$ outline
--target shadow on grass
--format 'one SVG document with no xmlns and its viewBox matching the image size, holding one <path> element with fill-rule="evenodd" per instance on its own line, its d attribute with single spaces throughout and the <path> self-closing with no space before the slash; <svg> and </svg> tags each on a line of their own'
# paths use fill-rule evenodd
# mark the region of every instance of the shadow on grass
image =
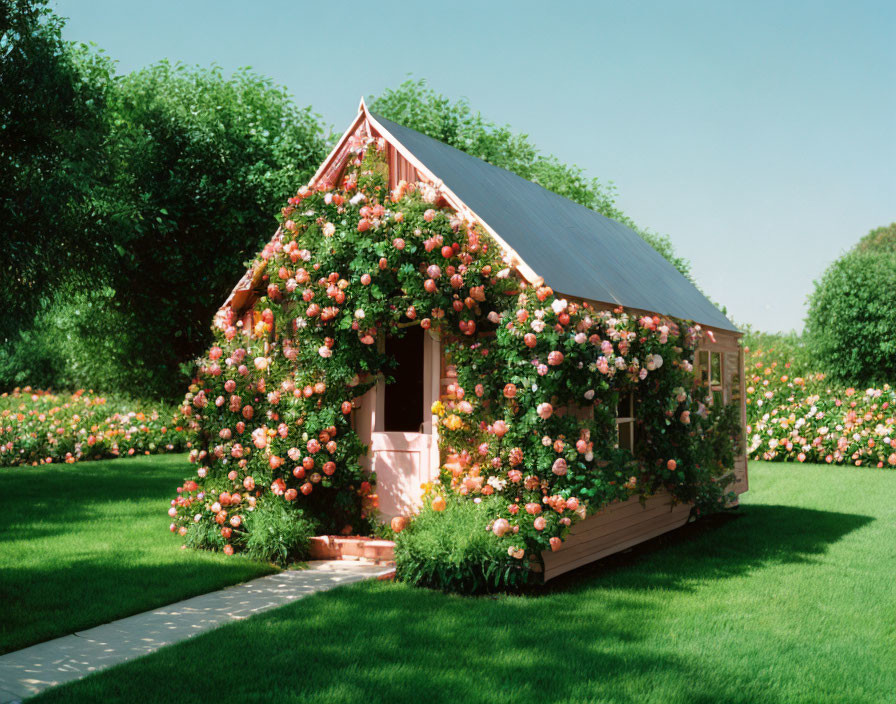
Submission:
<svg viewBox="0 0 896 704">
<path fill-rule="evenodd" d="M 720 660 L 676 648 L 669 635 L 670 590 L 688 592 L 697 582 L 735 578 L 766 564 L 811 563 L 845 535 L 873 521 L 870 517 L 780 506 L 749 506 L 737 516 L 719 516 L 692 524 L 629 552 L 556 580 L 538 597 L 463 598 L 389 583 L 371 583 L 314 596 L 239 624 L 230 625 L 100 675 L 49 692 L 39 701 L 82 701 L 201 702 L 219 699 L 250 702 L 473 702 L 647 702 L 680 703 L 796 701 L 793 690 L 781 690 L 781 671 L 760 671 L 735 656 Z M 703 623 L 705 646 L 712 651 L 712 627 Z M 799 664 L 784 674 L 799 683 Z"/>
<path fill-rule="evenodd" d="M 190 468 L 183 455 L 171 455 L 88 462 L 72 465 L 32 468 L 13 468 L 0 471 L 0 490 L 6 498 L 4 511 L 0 512 L 0 541 L 47 536 L 71 532 L 73 525 L 91 519 L 111 504 L 139 503 L 145 514 L 147 507 L 162 517 L 181 480 L 190 473 Z"/>
<path fill-rule="evenodd" d="M 763 564 L 812 562 L 825 553 L 828 547 L 850 533 L 874 521 L 874 517 L 778 505 L 747 505 L 732 511 L 708 516 L 627 550 L 585 566 L 550 581 L 546 586 L 545 593 L 563 591 L 584 585 L 632 589 L 693 589 L 700 581 L 740 576 Z"/>
<path fill-rule="evenodd" d="M 0 654 L 268 573 L 274 569 L 242 558 L 226 559 L 209 554 L 179 550 L 179 541 L 168 533 L 167 505 L 189 467 L 183 455 L 94 462 L 66 466 L 10 469 L 0 472 L 0 490 L 6 501 L 0 516 L 0 602 L 3 606 L 3 617 L 0 621 Z"/>
</svg>

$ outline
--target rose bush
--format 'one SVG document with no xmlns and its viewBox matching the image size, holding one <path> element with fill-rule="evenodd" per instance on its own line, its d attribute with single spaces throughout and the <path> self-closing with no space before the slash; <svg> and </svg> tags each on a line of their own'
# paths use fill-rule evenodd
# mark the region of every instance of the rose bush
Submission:
<svg viewBox="0 0 896 704">
<path fill-rule="evenodd" d="M 282 211 L 280 230 L 251 266 L 260 295 L 248 315 L 224 308 L 215 319 L 215 343 L 200 363 L 182 410 L 198 441 L 191 455 L 198 475 L 185 482 L 170 507 L 171 525 L 189 544 L 233 551 L 249 545 L 252 512 L 274 501 L 316 521 L 323 531 L 351 533 L 370 530 L 376 477 L 365 475 L 358 458 L 366 450 L 352 426 L 351 413 L 358 400 L 393 364 L 380 343 L 388 336 L 402 337 L 407 323 L 416 323 L 440 337 L 444 353 L 458 375 L 433 410 L 440 422 L 441 475 L 426 495 L 429 508 L 445 516 L 466 499 L 481 507 L 495 548 L 516 562 L 559 546 L 570 525 L 609 502 L 666 488 L 680 501 L 695 501 L 705 508 L 724 504 L 727 473 L 732 465 L 737 425 L 733 408 L 714 407 L 693 388 L 693 355 L 702 333 L 699 326 L 652 316 L 639 317 L 557 297 L 550 288 L 523 282 L 479 224 L 439 205 L 439 192 L 430 185 L 401 182 L 390 193 L 383 141 L 352 139 L 353 161 L 338 188 L 314 191 L 304 186 Z M 634 453 L 617 445 L 616 404 L 631 395 L 638 409 Z"/>
<path fill-rule="evenodd" d="M 69 394 L 56 394 L 26 387 L 0 395 L 0 466 L 33 465 L 103 459 L 140 454 L 183 452 L 190 447 L 185 428 L 180 425 L 175 407 L 164 404 L 144 402 L 112 396 L 101 396 L 82 390 Z"/>
</svg>

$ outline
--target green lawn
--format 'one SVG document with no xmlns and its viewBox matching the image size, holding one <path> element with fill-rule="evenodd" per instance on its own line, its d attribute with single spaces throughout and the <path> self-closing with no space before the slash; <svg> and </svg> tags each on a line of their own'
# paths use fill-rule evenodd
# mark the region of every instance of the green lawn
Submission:
<svg viewBox="0 0 896 704">
<path fill-rule="evenodd" d="M 4 497 L 0 519 L 0 654 L 275 571 L 271 566 L 214 554 L 179 550 L 180 540 L 168 532 L 167 506 L 181 480 L 191 472 L 185 455 L 144 457 L 31 468 L 0 469 L 0 496 Z"/>
<path fill-rule="evenodd" d="M 629 702 L 633 703 L 798 702 L 892 703 L 896 680 L 896 472 L 850 468 L 751 463 L 751 489 L 737 515 L 711 518 L 554 582 L 539 596 L 470 599 L 413 589 L 399 584 L 370 582 L 321 594 L 162 650 L 150 656 L 45 693 L 40 702 L 379 702 Z"/>
</svg>

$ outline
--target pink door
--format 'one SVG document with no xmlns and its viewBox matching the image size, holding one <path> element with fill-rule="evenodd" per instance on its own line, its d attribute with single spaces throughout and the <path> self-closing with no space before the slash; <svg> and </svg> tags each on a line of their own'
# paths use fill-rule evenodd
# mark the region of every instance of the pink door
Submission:
<svg viewBox="0 0 896 704">
<path fill-rule="evenodd" d="M 439 464 L 437 434 L 430 408 L 438 397 L 440 368 L 439 359 L 439 343 L 418 325 L 408 327 L 404 338 L 386 341 L 386 351 L 398 361 L 398 367 L 390 373 L 396 381 L 387 385 L 382 381 L 364 397 L 360 413 L 357 418 L 359 434 L 370 447 L 369 468 L 376 473 L 380 515 L 386 521 L 395 516 L 414 514 L 421 504 L 422 485 L 437 476 Z"/>
<path fill-rule="evenodd" d="M 377 491 L 379 498 L 379 509 L 383 518 L 388 519 L 401 515 L 412 515 L 419 508 L 422 493 L 421 485 L 433 478 L 429 466 L 430 453 L 432 449 L 432 438 L 429 434 L 404 432 L 374 432 L 371 449 L 374 460 L 373 466 L 377 476 Z"/>
</svg>

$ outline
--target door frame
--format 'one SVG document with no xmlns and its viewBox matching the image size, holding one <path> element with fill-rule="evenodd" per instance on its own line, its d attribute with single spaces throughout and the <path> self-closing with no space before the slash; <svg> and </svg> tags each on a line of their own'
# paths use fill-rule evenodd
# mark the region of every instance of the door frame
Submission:
<svg viewBox="0 0 896 704">
<path fill-rule="evenodd" d="M 405 432 L 389 432 L 382 430 L 385 416 L 385 380 L 383 375 L 379 375 L 376 385 L 363 395 L 354 416 L 355 429 L 363 443 L 367 444 L 370 452 L 361 458 L 361 464 L 368 471 L 377 471 L 376 452 L 395 452 L 422 453 L 420 460 L 423 464 L 421 474 L 431 479 L 438 476 L 440 461 L 438 442 L 438 417 L 432 413 L 431 407 L 440 398 L 441 368 L 441 344 L 438 338 L 428 331 L 424 331 L 423 342 L 423 420 L 421 433 Z M 389 480 L 388 474 L 381 477 L 378 472 L 379 491 Z M 425 437 L 428 448 L 421 447 L 421 442 Z M 414 499 L 419 506 L 422 496 L 418 495 Z"/>
</svg>

